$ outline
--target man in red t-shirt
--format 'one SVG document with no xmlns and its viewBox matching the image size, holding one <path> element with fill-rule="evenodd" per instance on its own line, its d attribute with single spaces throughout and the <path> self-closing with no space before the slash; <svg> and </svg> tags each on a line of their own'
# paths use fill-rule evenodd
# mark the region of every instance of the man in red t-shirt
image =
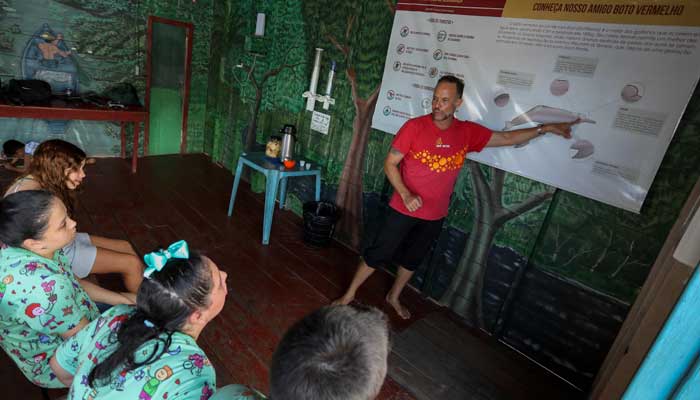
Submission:
<svg viewBox="0 0 700 400">
<path fill-rule="evenodd" d="M 464 85 L 462 80 L 449 74 L 440 78 L 434 90 L 431 114 L 409 120 L 404 124 L 397 134 L 384 164 L 385 172 L 394 189 L 386 222 L 374 243 L 363 252 L 363 258 L 348 289 L 342 297 L 334 301 L 333 304 L 349 304 L 354 298 L 357 290 L 377 267 L 381 267 L 393 261 L 399 265 L 395 281 L 386 298 L 401 318 L 410 319 L 410 312 L 398 302 L 400 294 L 441 232 L 442 223 L 448 212 L 449 201 L 457 178 L 468 152 L 479 152 L 485 147 L 510 146 L 524 143 L 542 134 L 550 132 L 567 138 L 571 138 L 571 126 L 579 122 L 549 124 L 506 132 L 496 132 L 475 123 L 455 119 L 454 114 L 461 104 Z"/>
</svg>

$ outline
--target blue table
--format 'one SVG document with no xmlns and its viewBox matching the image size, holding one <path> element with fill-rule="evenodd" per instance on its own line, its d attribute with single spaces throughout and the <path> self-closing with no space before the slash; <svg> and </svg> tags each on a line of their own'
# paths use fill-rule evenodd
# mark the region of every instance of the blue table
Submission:
<svg viewBox="0 0 700 400">
<path fill-rule="evenodd" d="M 244 153 L 240 156 L 238 161 L 228 209 L 228 217 L 232 215 L 235 199 L 244 165 L 262 173 L 266 177 L 264 216 L 263 223 L 263 234 L 262 243 L 265 245 L 269 244 L 269 239 L 277 194 L 277 190 L 279 186 L 279 207 L 283 208 L 285 204 L 287 177 L 310 176 L 315 176 L 315 200 L 319 202 L 320 198 L 321 175 L 319 169 L 314 167 L 308 170 L 300 167 L 298 161 L 295 167 L 288 169 L 283 166 L 270 162 L 268 158 L 262 153 Z"/>
</svg>

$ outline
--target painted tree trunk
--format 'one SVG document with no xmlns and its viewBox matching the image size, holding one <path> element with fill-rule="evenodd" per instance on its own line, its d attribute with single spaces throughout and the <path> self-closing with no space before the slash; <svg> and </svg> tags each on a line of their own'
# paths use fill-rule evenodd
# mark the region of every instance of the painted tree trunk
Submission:
<svg viewBox="0 0 700 400">
<path fill-rule="evenodd" d="M 257 119 L 261 105 L 262 97 L 262 89 L 256 89 L 255 101 L 251 110 L 251 114 L 249 120 L 246 132 L 245 149 L 247 152 L 253 151 L 256 141 L 256 137 Z"/>
<path fill-rule="evenodd" d="M 222 115 L 227 115 L 228 117 L 220 123 L 224 126 L 224 128 L 226 133 L 221 136 L 225 137 L 233 133 L 236 143 L 231 146 L 222 139 L 217 145 L 217 154 L 219 155 L 218 160 L 224 165 L 229 165 L 228 160 L 231 148 L 239 143 L 240 138 L 236 134 L 235 130 L 233 128 L 235 125 L 233 115 L 234 96 L 229 89 L 227 92 L 228 96 L 227 103 L 227 113 Z"/>
<path fill-rule="evenodd" d="M 485 327 L 483 318 L 482 295 L 488 258 L 496 233 L 506 222 L 536 207 L 551 197 L 553 193 L 548 191 L 536 194 L 516 205 L 511 205 L 510 209 L 505 208 L 502 202 L 503 187 L 505 180 L 505 172 L 491 167 L 492 183 L 488 182 L 478 163 L 471 161 L 467 161 L 475 199 L 474 224 L 467 243 L 450 285 L 441 298 L 442 303 L 448 305 L 451 309 L 471 323 L 481 328 Z"/>
<path fill-rule="evenodd" d="M 488 185 L 478 164 L 467 160 L 470 173 L 470 179 L 475 190 L 474 225 L 467 244 L 450 285 L 442 298 L 442 302 L 446 304 L 457 313 L 465 318 L 471 323 L 481 326 L 480 319 L 480 293 L 478 289 L 483 286 L 477 282 L 484 274 L 488 254 L 497 229 L 494 225 L 495 211 L 492 206 L 492 190 Z"/>
<path fill-rule="evenodd" d="M 348 152 L 341 175 L 336 197 L 336 203 L 343 213 L 337 227 L 339 233 L 354 249 L 359 248 L 363 220 L 362 216 L 363 198 L 363 177 L 365 157 L 371 126 L 372 118 L 376 104 L 379 88 L 376 88 L 366 100 L 353 98 L 356 112 L 353 122 L 353 134 Z"/>
<path fill-rule="evenodd" d="M 480 237 L 475 238 L 476 242 L 470 262 L 464 267 L 468 269 L 467 274 L 459 281 L 455 296 L 453 296 L 450 306 L 456 313 L 475 323 L 479 327 L 484 327 L 482 307 L 482 295 L 484 279 L 488 258 L 494 237 L 499 227 L 486 225 L 482 231 Z"/>
<path fill-rule="evenodd" d="M 339 238 L 352 248 L 359 249 L 363 224 L 363 177 L 366 151 L 371 129 L 371 124 L 380 88 L 380 83 L 365 100 L 360 97 L 356 71 L 351 62 L 351 48 L 348 44 L 357 14 L 349 14 L 345 31 L 345 44 L 341 44 L 334 35 L 327 35 L 329 40 L 343 55 L 347 66 L 345 74 L 350 84 L 352 98 L 355 109 L 355 116 L 353 122 L 353 133 L 350 145 L 342 171 L 336 196 L 336 203 L 340 208 L 342 215 L 336 227 Z M 393 16 L 395 12 L 395 7 L 393 1 L 387 0 L 386 5 Z"/>
</svg>

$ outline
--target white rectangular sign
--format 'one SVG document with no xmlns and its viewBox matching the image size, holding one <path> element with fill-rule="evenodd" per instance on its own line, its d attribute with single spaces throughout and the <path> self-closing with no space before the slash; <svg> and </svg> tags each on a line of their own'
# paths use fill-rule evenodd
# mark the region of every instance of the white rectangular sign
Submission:
<svg viewBox="0 0 700 400">
<path fill-rule="evenodd" d="M 312 115 L 310 128 L 323 134 L 328 134 L 331 117 L 330 115 L 315 111 L 313 111 Z"/>
</svg>

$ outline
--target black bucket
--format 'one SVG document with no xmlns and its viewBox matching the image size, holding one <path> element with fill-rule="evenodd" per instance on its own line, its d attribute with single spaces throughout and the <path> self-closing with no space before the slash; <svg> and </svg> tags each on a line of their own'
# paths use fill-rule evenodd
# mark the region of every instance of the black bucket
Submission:
<svg viewBox="0 0 700 400">
<path fill-rule="evenodd" d="M 332 237 L 338 216 L 336 205 L 330 202 L 316 201 L 305 203 L 303 207 L 303 219 L 304 223 L 303 234 L 303 238 L 304 242 L 312 246 L 320 247 L 324 247 L 328 245 Z"/>
</svg>

